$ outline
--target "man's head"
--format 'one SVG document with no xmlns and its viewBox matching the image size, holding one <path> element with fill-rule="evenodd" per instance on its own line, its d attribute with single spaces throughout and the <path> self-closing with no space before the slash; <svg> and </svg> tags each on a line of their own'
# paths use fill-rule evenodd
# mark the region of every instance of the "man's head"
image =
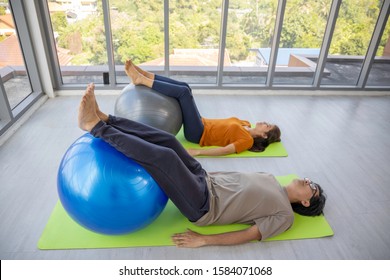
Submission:
<svg viewBox="0 0 390 280">
<path fill-rule="evenodd" d="M 295 212 L 301 215 L 308 216 L 317 216 L 323 214 L 323 210 L 325 205 L 326 200 L 326 196 L 323 191 L 320 185 L 314 182 L 307 178 L 302 179 L 297 179 L 293 180 L 288 187 L 288 191 L 291 204 L 294 211 Z"/>
</svg>

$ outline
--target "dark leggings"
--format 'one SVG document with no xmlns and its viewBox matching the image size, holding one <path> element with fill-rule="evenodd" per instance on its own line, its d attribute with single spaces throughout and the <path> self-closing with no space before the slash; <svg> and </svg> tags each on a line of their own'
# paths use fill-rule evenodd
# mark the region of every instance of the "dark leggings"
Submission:
<svg viewBox="0 0 390 280">
<path fill-rule="evenodd" d="M 153 89 L 162 94 L 177 99 L 180 105 L 182 113 L 183 120 L 184 134 L 186 139 L 191 142 L 195 143 L 199 143 L 204 130 L 204 127 L 201 116 L 195 103 L 190 86 L 186 83 L 177 81 L 169 78 L 158 75 L 155 76 L 154 82 L 152 88 Z"/>
<path fill-rule="evenodd" d="M 109 121 L 106 123 L 101 121 L 92 129 L 91 133 L 94 137 L 98 137 L 106 142 L 128 157 L 134 160 L 146 169 L 166 194 L 184 215 L 192 222 L 196 221 L 209 211 L 209 193 L 207 188 L 206 173 L 198 161 L 188 154 L 188 153 L 177 140 L 174 136 L 164 131 L 130 120 L 113 116 L 109 116 Z"/>
</svg>

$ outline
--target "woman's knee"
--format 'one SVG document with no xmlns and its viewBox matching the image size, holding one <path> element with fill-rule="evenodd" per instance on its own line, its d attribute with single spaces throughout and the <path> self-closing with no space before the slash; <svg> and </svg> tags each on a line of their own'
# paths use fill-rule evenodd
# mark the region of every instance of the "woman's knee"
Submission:
<svg viewBox="0 0 390 280">
<path fill-rule="evenodd" d="M 189 130 L 184 133 L 185 139 L 192 143 L 199 144 L 202 134 L 197 131 Z"/>
<path fill-rule="evenodd" d="M 192 99 L 192 93 L 189 87 L 183 86 L 181 86 L 180 89 L 180 97 L 191 97 Z"/>
</svg>

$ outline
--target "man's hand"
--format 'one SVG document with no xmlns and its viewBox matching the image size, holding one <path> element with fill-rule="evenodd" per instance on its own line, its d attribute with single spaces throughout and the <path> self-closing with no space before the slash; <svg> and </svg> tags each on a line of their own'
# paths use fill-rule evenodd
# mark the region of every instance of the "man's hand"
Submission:
<svg viewBox="0 0 390 280">
<path fill-rule="evenodd" d="M 172 240 L 176 246 L 181 247 L 191 248 L 195 248 L 203 246 L 214 245 L 234 245 L 241 244 L 253 241 L 262 239 L 261 233 L 256 225 L 253 225 L 248 228 L 243 230 L 223 233 L 220 234 L 204 235 L 197 233 L 188 229 L 187 232 L 175 234 L 172 236 Z"/>
<path fill-rule="evenodd" d="M 172 236 L 172 240 L 177 247 L 195 248 L 200 247 L 206 245 L 204 238 L 204 236 L 189 229 L 187 229 L 187 231 L 183 233 L 179 233 L 175 234 Z"/>
</svg>

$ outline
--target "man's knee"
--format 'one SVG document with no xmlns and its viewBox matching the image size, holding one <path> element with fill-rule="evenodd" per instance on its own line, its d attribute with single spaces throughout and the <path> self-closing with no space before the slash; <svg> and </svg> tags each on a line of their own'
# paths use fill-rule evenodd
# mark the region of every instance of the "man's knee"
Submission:
<svg viewBox="0 0 390 280">
<path fill-rule="evenodd" d="M 173 165 L 176 160 L 177 162 L 178 157 L 177 153 L 172 149 L 168 147 L 162 147 L 159 152 L 156 156 L 159 158 L 156 160 L 163 164 L 172 165 Z"/>
</svg>

